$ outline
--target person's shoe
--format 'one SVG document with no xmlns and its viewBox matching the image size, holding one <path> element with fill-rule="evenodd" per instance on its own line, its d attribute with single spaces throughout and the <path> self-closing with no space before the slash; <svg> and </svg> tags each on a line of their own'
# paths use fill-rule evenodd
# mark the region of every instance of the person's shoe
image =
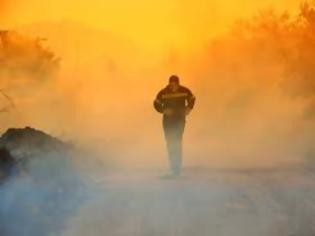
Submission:
<svg viewBox="0 0 315 236">
<path fill-rule="evenodd" d="M 173 173 L 162 176 L 161 175 L 161 179 L 167 179 L 165 180 L 170 179 L 175 179 L 180 177 L 180 172 L 175 172 Z"/>
<path fill-rule="evenodd" d="M 172 174 L 168 174 L 161 176 L 160 179 L 165 180 L 169 180 L 177 178 L 179 176 Z"/>
</svg>

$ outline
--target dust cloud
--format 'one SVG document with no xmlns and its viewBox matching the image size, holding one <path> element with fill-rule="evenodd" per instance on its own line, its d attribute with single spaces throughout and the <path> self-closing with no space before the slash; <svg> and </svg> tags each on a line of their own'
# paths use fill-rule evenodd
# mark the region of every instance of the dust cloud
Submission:
<svg viewBox="0 0 315 236">
<path fill-rule="evenodd" d="M 15 108 L 0 114 L 1 128 L 32 126 L 65 140 L 81 145 L 95 152 L 113 174 L 113 181 L 104 177 L 73 190 L 78 195 L 86 193 L 92 194 L 87 205 L 69 194 L 62 200 L 53 197 L 57 187 L 43 187 L 40 193 L 33 181 L 17 179 L 0 189 L 4 205 L 0 205 L 0 213 L 6 216 L 6 205 L 11 206 L 21 201 L 13 196 L 25 196 L 28 203 L 21 216 L 14 207 L 9 218 L 24 217 L 34 211 L 39 216 L 47 214 L 36 207 L 39 200 L 43 205 L 49 195 L 55 206 L 71 203 L 77 204 L 64 215 L 51 215 L 53 219 L 60 218 L 62 222 L 56 221 L 54 226 L 67 225 L 61 232 L 54 232 L 55 228 L 36 228 L 37 221 L 28 223 L 30 230 L 37 229 L 36 233 L 46 232 L 67 235 L 85 235 L 92 232 L 102 236 L 106 231 L 111 235 L 124 235 L 131 230 L 136 235 L 192 235 L 197 227 L 202 236 L 213 231 L 220 235 L 231 235 L 235 229 L 244 230 L 243 235 L 290 235 L 290 230 L 300 233 L 312 232 L 311 226 L 306 226 L 312 209 L 307 205 L 314 200 L 303 201 L 303 210 L 299 206 L 296 199 L 313 196 L 310 176 L 304 184 L 299 185 L 299 175 L 291 174 L 292 186 L 286 183 L 287 172 L 280 172 L 301 165 L 314 166 L 314 100 L 315 12 L 314 4 L 301 4 L 298 9 L 299 2 L 291 0 L 288 11 L 283 10 L 285 2 L 279 1 L 274 10 L 261 11 L 257 8 L 266 7 L 259 2 L 258 6 L 247 2 L 245 16 L 239 7 L 233 12 L 230 8 L 215 1 L 211 5 L 202 0 L 204 7 L 194 6 L 190 1 L 174 1 L 169 5 L 164 0 L 156 8 L 163 9 L 163 22 L 155 14 L 150 17 L 151 7 L 146 12 L 141 10 L 141 0 L 134 5 L 128 1 L 134 11 L 123 10 L 114 4 L 107 7 L 99 3 L 95 16 L 83 14 L 88 3 L 80 0 L 73 15 L 67 15 L 69 4 L 56 3 L 49 15 L 47 10 L 34 14 L 22 11 L 30 6 L 21 0 L 21 4 L 4 22 L 4 26 L 35 42 L 39 36 L 44 49 L 54 54 L 59 61 L 58 72 L 46 79 L 34 79 L 34 74 L 25 73 L 1 77 L 2 89 L 14 100 Z M 168 169 L 160 117 L 154 110 L 152 104 L 156 94 L 166 84 L 170 74 L 178 74 L 183 84 L 191 88 L 197 99 L 195 109 L 187 119 L 184 150 L 184 165 L 188 175 L 193 172 L 192 178 L 176 184 L 163 182 L 153 177 Z M 66 175 L 66 182 L 60 174 L 60 184 L 68 186 L 67 178 L 78 179 L 83 176 L 71 167 L 73 163 L 63 166 L 62 161 L 51 168 L 49 163 L 42 162 L 31 171 L 32 176 L 43 170 L 59 170 Z M 245 170 L 263 170 L 268 169 L 275 181 L 266 176 L 252 179 Z M 199 185 L 195 185 L 195 173 L 211 173 Z M 102 19 L 98 13 L 105 9 L 115 12 Z M 7 223 L 13 235 L 20 234 L 14 226 Z M 46 4 L 35 0 L 33 5 L 41 9 Z M 128 175 L 130 170 L 138 169 L 139 175 Z M 10 105 L 5 97 L 1 97 L 4 107 Z M 109 19 L 118 12 L 122 12 L 111 23 Z M 289 225 L 288 231 L 276 227 L 274 222 L 284 228 Z M 49 180 L 51 176 L 43 174 L 42 179 Z M 172 226 L 177 223 L 186 227 L 178 228 Z M 136 12 L 141 12 L 137 18 L 131 18 Z M 213 18 L 208 19 L 208 8 Z M 229 226 L 219 225 L 227 221 Z M 126 18 L 134 19 L 126 23 Z M 226 220 L 218 220 L 218 215 Z M 255 224 L 255 229 L 247 226 Z M 269 203 L 272 207 L 264 208 Z"/>
<path fill-rule="evenodd" d="M 112 153 L 119 165 L 124 166 L 166 167 L 163 136 L 159 116 L 153 111 L 152 102 L 157 92 L 165 85 L 170 74 L 178 74 L 182 79 L 182 83 L 192 89 L 197 98 L 196 110 L 188 118 L 187 128 L 185 136 L 185 160 L 187 166 L 232 166 L 236 165 L 265 166 L 302 162 L 306 156 L 311 155 L 313 90 L 312 69 L 313 10 L 312 5 L 301 5 L 299 14 L 290 16 L 289 12 L 280 13 L 270 10 L 262 11 L 249 20 L 241 20 L 234 24 L 230 31 L 189 49 L 181 49 L 175 46 L 162 48 L 157 52 L 141 46 L 139 42 L 113 32 L 108 32 L 72 21 L 48 22 L 19 26 L 16 30 L 29 36 L 36 35 L 48 40 L 44 43 L 61 59 L 59 75 L 44 83 L 33 83 L 23 84 L 23 90 L 12 88 L 11 94 L 17 101 L 17 111 L 2 116 L 3 124 L 22 126 L 30 125 L 38 127 L 65 139 L 88 144 Z"/>
</svg>

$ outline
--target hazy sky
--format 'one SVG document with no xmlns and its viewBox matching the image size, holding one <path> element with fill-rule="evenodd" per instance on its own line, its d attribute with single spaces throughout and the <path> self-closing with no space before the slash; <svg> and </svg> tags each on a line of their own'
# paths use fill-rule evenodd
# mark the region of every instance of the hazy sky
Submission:
<svg viewBox="0 0 315 236">
<path fill-rule="evenodd" d="M 1 1 L 7 5 L 4 9 L 6 13 L 6 19 L 2 19 L 2 22 L 7 28 L 19 24 L 25 24 L 42 21 L 50 21 L 71 20 L 81 22 L 87 25 L 121 34 L 141 43 L 150 46 L 168 46 L 175 43 L 178 44 L 190 45 L 201 39 L 207 39 L 217 33 L 224 32 L 233 21 L 238 18 L 251 16 L 257 13 L 259 9 L 273 8 L 278 10 L 287 9 L 297 9 L 300 1 L 296 0 L 238 0 L 161 0 L 157 1 L 135 0 L 118 0 L 114 1 L 98 0 L 48 0 L 44 1 L 40 0 L 19 0 Z"/>
</svg>

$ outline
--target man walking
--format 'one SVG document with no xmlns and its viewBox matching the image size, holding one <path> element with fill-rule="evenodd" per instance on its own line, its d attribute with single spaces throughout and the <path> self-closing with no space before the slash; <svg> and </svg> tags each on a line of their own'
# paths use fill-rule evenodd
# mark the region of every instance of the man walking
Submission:
<svg viewBox="0 0 315 236">
<path fill-rule="evenodd" d="M 187 88 L 180 85 L 180 81 L 178 76 L 172 75 L 169 79 L 169 84 L 163 89 L 159 92 L 154 102 L 154 106 L 157 111 L 163 114 L 163 125 L 166 142 L 167 146 L 170 165 L 171 173 L 173 177 L 179 176 L 181 172 L 182 160 L 182 139 L 186 121 L 186 117 L 190 112 L 193 108 L 195 103 L 195 98 L 191 91 Z"/>
</svg>

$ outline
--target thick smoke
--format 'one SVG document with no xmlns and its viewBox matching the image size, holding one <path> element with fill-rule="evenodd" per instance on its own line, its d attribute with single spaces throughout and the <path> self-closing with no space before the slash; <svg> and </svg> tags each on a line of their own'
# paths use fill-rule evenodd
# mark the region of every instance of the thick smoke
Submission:
<svg viewBox="0 0 315 236">
<path fill-rule="evenodd" d="M 311 4 L 301 5 L 300 14 L 291 16 L 287 13 L 279 14 L 272 11 L 264 11 L 252 19 L 239 21 L 227 34 L 219 36 L 209 41 L 206 46 L 196 45 L 194 49 L 182 51 L 175 47 L 162 51 L 157 55 L 144 49 L 136 42 L 113 33 L 96 30 L 73 22 L 47 23 L 24 26 L 21 30 L 27 34 L 40 35 L 49 39 L 48 43 L 56 54 L 62 58 L 59 78 L 39 87 L 28 87 L 32 93 L 32 100 L 25 93 L 17 97 L 20 114 L 15 114 L 17 125 L 32 125 L 68 139 L 74 139 L 100 147 L 112 153 L 119 165 L 143 165 L 147 167 L 166 166 L 163 139 L 159 116 L 152 109 L 152 101 L 158 90 L 165 85 L 170 74 L 178 73 L 184 85 L 191 87 L 197 97 L 196 109 L 188 119 L 185 141 L 186 166 L 267 165 L 301 162 L 311 151 L 312 133 L 305 130 L 312 130 L 313 84 L 312 76 L 313 38 L 313 9 Z"/>
<path fill-rule="evenodd" d="M 184 85 L 188 85 L 197 97 L 196 108 L 188 119 L 185 137 L 185 168 L 195 167 L 208 169 L 236 167 L 281 167 L 300 164 L 313 159 L 314 151 L 314 61 L 315 52 L 314 41 L 314 12 L 313 5 L 304 4 L 297 16 L 266 11 L 251 19 L 238 22 L 230 32 L 209 41 L 205 47 L 197 45 L 191 50 L 182 51 L 175 47 L 162 51 L 157 55 L 142 48 L 140 44 L 114 34 L 97 30 L 71 22 L 45 23 L 22 27 L 21 31 L 46 37 L 54 52 L 63 58 L 59 76 L 45 83 L 23 84 L 23 89 L 11 89 L 18 110 L 1 117 L 9 125 L 32 125 L 68 139 L 81 142 L 99 152 L 102 160 L 110 161 L 109 169 L 127 167 L 151 169 L 167 168 L 160 118 L 153 110 L 152 102 L 158 90 L 165 85 L 170 74 L 178 73 Z M 195 228 L 189 229 L 191 221 L 204 228 L 208 210 L 229 217 L 230 211 L 240 206 L 228 206 L 224 209 L 215 208 L 217 202 L 220 206 L 237 195 L 233 189 L 226 188 L 212 180 L 210 188 L 208 180 L 192 189 L 185 190 L 185 186 L 170 186 L 171 191 L 167 190 L 160 194 L 165 185 L 145 175 L 139 179 L 148 185 L 137 185 L 139 180 L 119 183 L 98 179 L 106 189 L 90 189 L 93 184 L 84 182 L 88 179 L 77 169 L 73 162 L 58 156 L 35 160 L 30 163 L 31 178 L 15 178 L 0 188 L 2 202 L 0 206 L 1 222 L 8 235 L 21 235 L 23 230 L 28 235 L 44 235 L 48 232 L 53 234 L 78 235 L 97 229 L 96 235 L 105 235 L 109 226 L 124 224 L 121 228 L 113 227 L 111 235 L 126 235 L 129 229 L 140 234 L 143 226 L 147 226 L 148 233 L 179 235 L 193 235 Z M 274 220 L 269 218 L 264 207 L 268 197 L 260 203 L 261 218 L 252 224 L 263 228 Z M 137 213 L 143 216 L 150 207 L 161 214 L 157 217 L 150 215 L 145 219 L 136 217 Z M 299 195 L 288 188 L 288 210 Z M 188 207 L 192 199 L 200 200 L 200 206 L 193 205 L 186 213 L 181 204 Z M 215 217 L 211 225 L 200 232 L 207 233 L 218 225 Z M 173 230 L 172 224 L 177 221 L 188 228 Z M 183 216 L 176 219 L 164 218 L 166 210 L 171 214 Z M 26 222 L 20 228 L 14 226 L 15 219 Z M 76 161 L 84 166 L 90 155 Z M 138 225 L 119 216 L 136 218 Z M 215 199 L 214 204 L 205 208 L 208 198 Z M 170 212 L 175 201 L 178 206 L 176 213 Z M 229 222 L 234 223 L 240 218 L 236 213 Z M 22 79 L 19 73 L 17 82 L 24 81 L 24 69 Z M 12 83 L 11 76 L 1 82 Z M 138 200 L 130 203 L 130 196 Z M 111 195 L 112 188 L 119 192 Z M 93 166 L 88 173 L 96 171 Z M 199 218 L 195 222 L 194 213 Z M 220 174 L 214 178 L 220 179 Z M 254 231 L 246 233 L 252 235 Z M 208 187 L 209 191 L 203 192 Z"/>
<path fill-rule="evenodd" d="M 0 209 L 0 229 L 1 235 L 11 236 L 20 235 L 60 235 L 66 227 L 67 221 L 85 202 L 92 199 L 94 194 L 100 194 L 101 190 L 97 188 L 94 181 L 98 168 L 102 168 L 102 164 L 96 161 L 95 156 L 89 160 L 84 160 L 84 167 L 81 164 L 88 153 L 91 158 L 93 153 L 76 148 L 72 145 L 63 142 L 44 133 L 31 128 L 24 129 L 9 129 L 1 138 L 1 161 L 4 157 L 11 162 L 7 162 L 6 166 L 3 161 L 1 162 Z M 93 167 L 93 172 L 89 171 L 89 166 Z"/>
<path fill-rule="evenodd" d="M 11 236 L 20 235 L 59 235 L 64 229 L 67 219 L 72 216 L 79 207 L 88 198 L 88 194 L 92 189 L 88 189 L 87 184 L 77 170 L 70 161 L 63 157 L 57 156 L 46 157 L 40 156 L 39 158 L 31 161 L 28 165 L 28 172 L 21 176 L 17 176 L 2 184 L 0 188 L 1 195 L 0 214 L 1 221 L 0 226 L 1 235 Z"/>
<path fill-rule="evenodd" d="M 28 100 L 23 103 L 30 103 L 32 99 L 30 98 L 42 87 L 55 77 L 57 71 L 59 66 L 59 59 L 48 49 L 43 46 L 44 39 L 40 38 L 35 39 L 30 37 L 24 36 L 14 31 L 6 30 L 2 30 L 0 33 L 0 59 L 1 63 L 0 68 L 1 109 L 1 113 L 14 113 L 14 115 L 9 117 L 8 116 L 4 117 L 2 128 L 3 130 L 10 126 L 14 126 L 18 118 L 17 115 L 17 110 L 21 104 L 20 100 Z M 10 121 L 8 123 L 8 117 Z"/>
<path fill-rule="evenodd" d="M 195 119 L 199 130 L 193 138 L 202 142 L 208 147 L 208 152 L 196 145 L 201 155 L 211 155 L 210 159 L 231 163 L 236 160 L 242 165 L 271 165 L 283 162 L 302 161 L 312 147 L 311 141 L 312 137 L 313 123 L 311 116 L 314 104 L 314 68 L 312 58 L 314 54 L 314 9 L 312 4 L 302 4 L 299 16 L 291 16 L 287 13 L 277 14 L 272 11 L 264 11 L 251 20 L 244 20 L 235 25 L 229 34 L 212 41 L 199 55 L 197 59 L 189 60 L 188 64 L 195 64 L 193 71 L 202 112 Z M 208 138 L 199 139 L 203 136 Z"/>
</svg>

